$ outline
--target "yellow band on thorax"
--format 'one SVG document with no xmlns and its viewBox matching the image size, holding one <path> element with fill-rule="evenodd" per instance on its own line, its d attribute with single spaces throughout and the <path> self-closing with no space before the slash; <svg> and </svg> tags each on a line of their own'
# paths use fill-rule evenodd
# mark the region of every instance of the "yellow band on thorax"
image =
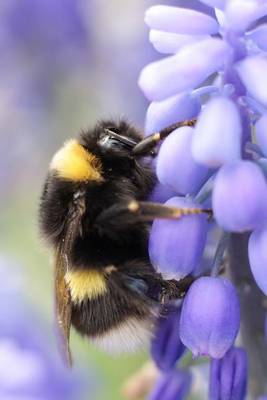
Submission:
<svg viewBox="0 0 267 400">
<path fill-rule="evenodd" d="M 94 155 L 81 146 L 77 140 L 71 139 L 65 143 L 63 147 L 55 154 L 51 162 L 50 167 L 52 170 L 56 171 L 57 175 L 63 178 L 68 179 L 74 181 L 88 181 L 92 180 L 97 181 L 102 181 L 101 170 L 101 163 L 99 159 Z"/>
<path fill-rule="evenodd" d="M 79 270 L 77 271 L 68 271 L 65 276 L 65 280 L 70 290 L 72 301 L 75 303 L 79 303 L 87 299 L 94 299 L 104 294 L 107 290 L 107 286 L 106 282 L 105 277 L 101 272 L 94 270 Z"/>
</svg>

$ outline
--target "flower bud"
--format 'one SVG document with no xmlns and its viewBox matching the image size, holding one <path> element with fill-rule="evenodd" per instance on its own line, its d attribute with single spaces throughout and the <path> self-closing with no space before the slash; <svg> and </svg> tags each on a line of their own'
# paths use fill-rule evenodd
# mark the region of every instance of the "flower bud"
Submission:
<svg viewBox="0 0 267 400">
<path fill-rule="evenodd" d="M 249 260 L 252 273 L 257 284 L 263 292 L 267 295 L 267 228 L 263 229 L 255 230 L 251 235 L 249 239 L 248 251 L 249 253 Z"/>
<path fill-rule="evenodd" d="M 259 54 L 261 55 L 252 56 L 245 59 L 237 64 L 236 68 L 243 83 L 246 87 L 248 91 L 255 99 L 261 103 L 266 106 L 267 104 L 267 80 L 265 77 L 265 72 L 267 68 L 267 56 L 264 54 Z"/>
<path fill-rule="evenodd" d="M 263 174 L 258 166 L 254 163 L 250 161 L 239 161 L 223 166 L 218 173 L 215 180 L 212 201 L 214 215 L 218 224 L 228 231 L 239 232 L 253 230 L 267 222 L 267 185 Z"/>
<path fill-rule="evenodd" d="M 241 121 L 238 109 L 234 102 L 228 98 L 224 97 L 216 97 L 209 101 L 201 113 L 195 128 L 192 144 L 192 155 L 196 161 L 209 167 L 217 167 L 226 163 L 240 159 L 241 155 Z"/>
<path fill-rule="evenodd" d="M 175 369 L 167 374 L 163 374 L 158 380 L 153 390 L 148 399 L 151 400 L 185 400 L 190 388 L 192 378 L 190 374 L 181 370 Z"/>
<path fill-rule="evenodd" d="M 146 134 L 151 134 L 159 131 L 168 126 L 184 120 L 190 119 L 197 116 L 200 109 L 200 104 L 198 99 L 192 97 L 187 93 L 182 93 L 168 98 L 162 101 L 152 102 L 149 106 L 146 117 L 146 129 L 145 127 Z"/>
<path fill-rule="evenodd" d="M 247 377 L 247 358 L 246 353 L 243 349 L 232 347 L 225 355 L 222 359 L 218 360 L 214 359 L 211 361 L 210 372 L 209 400 L 231 400 L 233 399 L 238 400 L 244 400 L 246 395 Z"/>
<path fill-rule="evenodd" d="M 208 177 L 208 168 L 195 162 L 191 154 L 191 143 L 194 129 L 189 127 L 182 127 L 172 132 L 164 141 L 160 148 L 157 160 L 156 169 L 158 178 L 160 182 L 173 188 L 178 193 L 185 194 L 197 192 Z"/>
<path fill-rule="evenodd" d="M 162 31 L 178 33 L 178 34 L 201 35 L 208 35 L 218 33 L 219 27 L 217 21 L 213 18 L 201 12 L 190 9 L 178 7 L 174 7 L 165 5 L 156 5 L 151 7 L 146 11 L 145 20 L 146 24 L 151 28 Z"/>
<path fill-rule="evenodd" d="M 234 342 L 238 332 L 240 320 L 240 310 L 238 298 L 234 287 L 229 280 L 212 277 L 202 277 L 195 281 L 191 286 L 185 297 L 182 309 L 180 323 L 180 336 L 182 341 L 192 352 L 194 356 L 203 355 L 208 355 L 214 358 L 221 358 L 227 352 Z"/>
<path fill-rule="evenodd" d="M 139 80 L 139 85 L 148 99 L 159 101 L 166 98 L 191 89 L 202 83 L 205 79 L 223 66 L 232 53 L 230 46 L 225 42 L 218 38 L 210 38 L 184 46 L 177 54 L 152 63 L 146 66 L 142 71 Z"/>
<path fill-rule="evenodd" d="M 165 279 L 180 279 L 187 275 L 194 270 L 199 263 L 203 253 L 205 245 L 208 227 L 207 215 L 202 214 L 188 215 L 176 220 L 162 219 L 153 221 L 149 241 L 149 253 L 151 262 L 156 270 L 162 274 Z M 178 197 L 173 197 L 164 204 L 176 207 L 196 208 L 197 207 L 190 199 Z"/>
<path fill-rule="evenodd" d="M 184 352 L 185 348 L 180 339 L 179 332 L 180 311 L 179 307 L 175 306 L 169 305 L 162 311 L 160 316 L 157 321 L 153 339 L 151 343 L 151 354 L 154 361 L 160 370 L 164 371 L 168 371 L 172 369 L 175 365 L 177 361 L 181 356 Z"/>
</svg>

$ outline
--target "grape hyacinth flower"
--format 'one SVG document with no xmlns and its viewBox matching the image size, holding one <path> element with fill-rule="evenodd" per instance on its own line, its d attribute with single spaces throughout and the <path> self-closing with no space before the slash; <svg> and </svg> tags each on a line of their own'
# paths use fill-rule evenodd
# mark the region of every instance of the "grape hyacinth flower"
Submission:
<svg viewBox="0 0 267 400">
<path fill-rule="evenodd" d="M 210 376 L 209 399 L 212 400 L 231 400 L 233 399 L 238 400 L 244 400 L 246 395 L 247 379 L 247 359 L 246 352 L 241 348 L 232 347 L 221 360 L 213 359 L 210 368 Z"/>
<path fill-rule="evenodd" d="M 214 358 L 222 358 L 233 344 L 238 332 L 240 319 L 239 303 L 235 289 L 229 280 L 212 277 L 203 277 L 196 280 L 191 286 L 185 297 L 182 309 L 180 323 L 180 336 L 182 341 L 192 352 L 194 356 L 203 355 L 208 355 Z"/>
<path fill-rule="evenodd" d="M 175 365 L 179 358 L 184 354 L 185 348 L 180 339 L 179 333 L 180 313 L 180 307 L 172 305 L 167 305 L 165 309 L 163 309 L 160 316 L 157 321 L 157 325 L 155 331 L 154 336 L 151 343 L 151 353 L 152 357 L 158 368 L 162 371 L 168 371 L 172 369 Z"/>
<path fill-rule="evenodd" d="M 156 162 L 156 172 L 163 193 L 164 184 L 178 193 L 180 207 L 190 203 L 199 208 L 211 203 L 214 226 L 230 239 L 216 241 L 213 261 L 205 268 L 212 276 L 198 278 L 186 295 L 181 313 L 180 333 L 183 343 L 195 354 L 207 354 L 215 358 L 228 357 L 227 352 L 233 344 L 239 329 L 239 304 L 235 286 L 219 276 L 226 249 L 229 256 L 225 264 L 235 284 L 237 283 L 241 300 L 241 314 L 244 318 L 240 336 L 250 359 L 251 391 L 253 399 L 266 392 L 267 344 L 263 339 L 254 344 L 255 339 L 249 325 L 257 326 L 258 334 L 263 338 L 264 332 L 264 298 L 253 281 L 249 267 L 259 288 L 267 295 L 267 180 L 267 30 L 266 26 L 267 0 L 198 0 L 209 11 L 192 9 L 187 1 L 181 0 L 175 7 L 158 4 L 147 9 L 145 20 L 150 29 L 150 40 L 155 49 L 164 55 L 163 59 L 145 66 L 140 75 L 139 85 L 150 102 L 146 119 L 146 135 L 159 131 L 167 126 L 180 121 L 193 118 L 197 119 L 194 128 L 178 128 L 160 145 Z M 150 259 L 155 268 L 166 278 L 175 278 L 198 273 L 205 247 L 209 222 L 205 228 L 198 215 L 183 218 L 179 221 L 153 221 L 149 244 Z M 224 391 L 228 382 L 222 381 Z M 262 354 L 261 361 L 257 359 L 257 354 Z"/>
</svg>

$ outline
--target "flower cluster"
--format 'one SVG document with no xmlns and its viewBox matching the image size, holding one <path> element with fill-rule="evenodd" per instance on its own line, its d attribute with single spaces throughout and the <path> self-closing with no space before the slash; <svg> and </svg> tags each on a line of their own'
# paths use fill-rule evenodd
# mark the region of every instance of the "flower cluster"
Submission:
<svg viewBox="0 0 267 400">
<path fill-rule="evenodd" d="M 197 118 L 196 126 L 179 128 L 171 133 L 161 145 L 156 162 L 156 170 L 161 192 L 176 194 L 164 197 L 157 194 L 159 199 L 168 199 L 167 203 L 179 207 L 204 207 L 208 204 L 213 210 L 214 224 L 209 223 L 203 215 L 193 215 L 177 221 L 156 220 L 153 224 L 149 244 L 150 259 L 155 268 L 167 279 L 179 279 L 198 270 L 204 253 L 210 226 L 216 226 L 224 232 L 251 232 L 248 249 L 251 271 L 260 289 L 267 294 L 267 108 L 267 29 L 264 18 L 267 14 L 267 0 L 199 0 L 209 9 L 208 14 L 194 9 L 157 5 L 147 9 L 145 20 L 150 29 L 150 41 L 159 52 L 168 56 L 145 67 L 141 72 L 139 84 L 145 95 L 151 102 L 147 112 L 146 125 L 146 134 L 150 134 L 179 121 Z M 245 397 L 246 377 L 246 359 L 242 351 L 232 348 L 239 329 L 240 319 L 239 303 L 235 287 L 229 280 L 221 278 L 218 274 L 218 262 L 216 258 L 210 266 L 211 275 L 197 279 L 192 285 L 183 302 L 180 321 L 180 339 L 195 355 L 208 355 L 213 358 L 211 370 L 211 399 L 232 398 L 241 399 Z M 243 376 L 236 388 L 235 382 L 225 381 L 224 374 L 234 376 L 239 373 Z M 214 255 L 223 253 L 220 241 Z M 227 391 L 231 387 L 236 396 L 231 397 Z"/>
</svg>

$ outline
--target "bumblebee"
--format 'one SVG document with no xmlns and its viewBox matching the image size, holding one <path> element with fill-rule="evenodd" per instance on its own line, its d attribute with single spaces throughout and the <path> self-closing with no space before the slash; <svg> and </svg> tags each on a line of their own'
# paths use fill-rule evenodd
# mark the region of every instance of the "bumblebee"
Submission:
<svg viewBox="0 0 267 400">
<path fill-rule="evenodd" d="M 68 140 L 52 159 L 41 197 L 39 214 L 41 232 L 53 249 L 55 272 L 55 300 L 58 325 L 63 350 L 67 363 L 72 362 L 69 347 L 70 326 L 72 326 L 82 335 L 87 337 L 104 350 L 112 352 L 133 351 L 148 341 L 153 331 L 154 320 L 159 311 L 159 305 L 169 300 L 183 297 L 192 280 L 189 276 L 180 281 L 163 280 L 160 274 L 155 271 L 149 260 L 147 246 L 150 223 L 155 218 L 177 218 L 190 213 L 209 212 L 202 209 L 178 209 L 147 201 L 156 183 L 151 161 L 158 143 L 177 127 L 194 124 L 195 120 L 178 123 L 146 138 L 134 127 L 124 120 L 118 122 L 110 121 L 101 121 L 92 129 L 81 133 L 78 138 Z"/>
</svg>

